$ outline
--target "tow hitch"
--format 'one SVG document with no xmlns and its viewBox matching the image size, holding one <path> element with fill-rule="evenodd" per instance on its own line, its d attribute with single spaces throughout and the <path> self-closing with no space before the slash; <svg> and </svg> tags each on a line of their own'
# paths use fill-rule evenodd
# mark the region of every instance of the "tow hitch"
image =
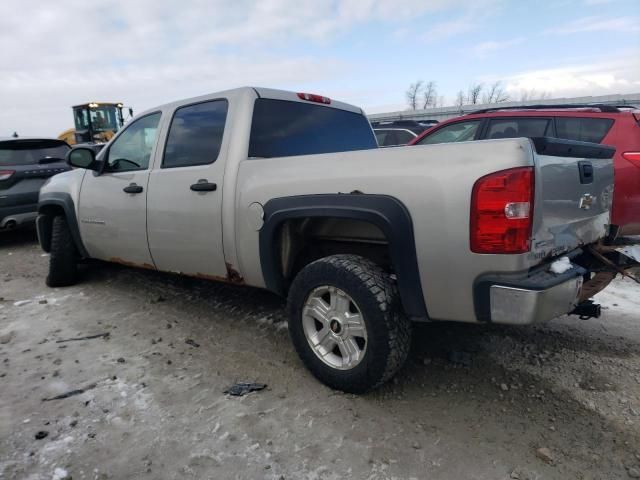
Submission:
<svg viewBox="0 0 640 480">
<path fill-rule="evenodd" d="M 601 315 L 601 305 L 593 302 L 593 300 L 584 300 L 576 306 L 574 310 L 569 314 L 574 315 L 578 315 L 581 320 L 587 320 L 591 318 L 599 318 Z"/>
</svg>

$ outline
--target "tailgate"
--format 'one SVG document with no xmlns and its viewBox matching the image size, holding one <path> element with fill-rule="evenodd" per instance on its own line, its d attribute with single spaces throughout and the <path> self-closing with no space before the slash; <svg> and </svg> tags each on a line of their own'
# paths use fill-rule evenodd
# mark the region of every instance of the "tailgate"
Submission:
<svg viewBox="0 0 640 480">
<path fill-rule="evenodd" d="M 533 138 L 532 142 L 535 149 L 535 164 L 536 174 L 533 234 L 531 251 L 535 259 L 557 255 L 583 245 L 591 244 L 607 235 L 613 194 L 614 171 L 613 162 L 614 148 L 596 144 L 549 138 Z"/>
</svg>

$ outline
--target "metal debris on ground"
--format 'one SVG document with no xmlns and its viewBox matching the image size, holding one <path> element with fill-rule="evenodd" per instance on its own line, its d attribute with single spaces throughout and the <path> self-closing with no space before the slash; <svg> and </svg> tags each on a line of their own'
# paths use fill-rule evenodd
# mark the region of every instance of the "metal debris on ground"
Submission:
<svg viewBox="0 0 640 480">
<path fill-rule="evenodd" d="M 184 342 L 189 345 L 197 348 L 200 347 L 200 344 L 196 343 L 195 341 L 191 339 L 188 339 Z"/>
<path fill-rule="evenodd" d="M 103 333 L 80 337 L 76 337 L 67 339 L 57 340 L 56 343 L 61 343 L 73 341 L 87 340 L 91 339 L 102 338 L 106 339 L 110 336 L 110 332 L 107 332 Z"/>
<path fill-rule="evenodd" d="M 42 399 L 43 402 L 48 401 L 63 399 L 82 394 L 89 390 L 94 388 L 98 385 L 94 383 L 90 385 L 83 389 L 72 390 L 56 396 Z"/>
<path fill-rule="evenodd" d="M 243 396 L 251 392 L 255 391 L 259 391 L 264 389 L 268 386 L 266 384 L 258 383 L 253 383 L 239 382 L 227 388 L 223 393 L 233 396 Z"/>
</svg>

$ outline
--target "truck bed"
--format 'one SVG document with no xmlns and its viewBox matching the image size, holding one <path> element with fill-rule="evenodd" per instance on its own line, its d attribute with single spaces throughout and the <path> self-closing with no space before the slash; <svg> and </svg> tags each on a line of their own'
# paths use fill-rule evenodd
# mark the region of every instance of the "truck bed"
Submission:
<svg viewBox="0 0 640 480">
<path fill-rule="evenodd" d="M 589 145 L 575 145 L 563 140 L 533 142 L 527 139 L 502 139 L 485 141 L 396 148 L 282 158 L 241 160 L 236 183 L 236 211 L 234 244 L 224 249 L 234 255 L 247 284 L 265 286 L 258 257 L 258 233 L 253 226 L 252 204 L 262 205 L 286 192 L 286 196 L 335 193 L 388 195 L 397 199 L 411 212 L 421 284 L 429 319 L 478 322 L 474 299 L 474 284 L 481 277 L 490 273 L 526 274 L 532 269 L 565 252 L 569 252 L 606 236 L 613 181 L 613 167 L 610 148 Z M 471 192 L 477 179 L 497 171 L 526 166 L 535 167 L 535 200 L 533 208 L 533 235 L 531 252 L 519 254 L 475 254 L 469 248 L 469 232 Z M 593 179 L 588 185 L 581 184 L 578 162 L 591 162 Z M 586 193 L 588 208 L 580 208 L 580 203 Z"/>
</svg>

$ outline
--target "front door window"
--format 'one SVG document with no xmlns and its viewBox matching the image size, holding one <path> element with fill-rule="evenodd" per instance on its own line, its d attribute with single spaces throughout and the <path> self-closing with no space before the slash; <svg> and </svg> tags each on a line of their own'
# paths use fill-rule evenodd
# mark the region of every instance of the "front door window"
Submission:
<svg viewBox="0 0 640 480">
<path fill-rule="evenodd" d="M 151 155 L 156 139 L 159 122 L 162 113 L 158 112 L 146 116 L 134 121 L 115 140 L 110 146 L 108 151 L 107 164 L 105 170 L 109 172 L 116 172 L 136 170 L 144 170 L 148 169 Z"/>
</svg>

